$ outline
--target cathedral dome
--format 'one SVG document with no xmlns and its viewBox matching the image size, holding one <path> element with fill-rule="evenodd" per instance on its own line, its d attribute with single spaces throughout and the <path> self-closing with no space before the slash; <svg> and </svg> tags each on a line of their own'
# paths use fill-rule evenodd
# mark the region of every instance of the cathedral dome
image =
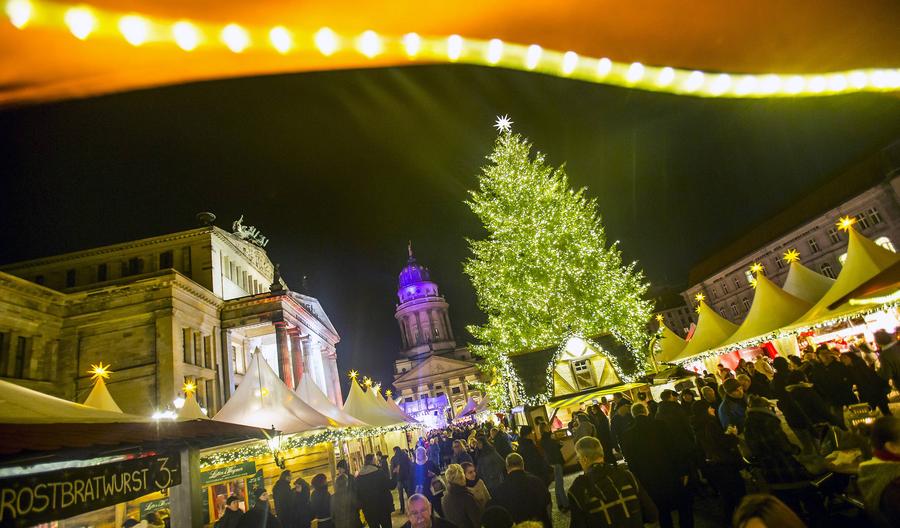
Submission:
<svg viewBox="0 0 900 528">
<path fill-rule="evenodd" d="M 409 254 L 407 265 L 401 270 L 398 280 L 398 296 L 401 303 L 416 299 L 439 296 L 438 288 L 436 284 L 430 280 L 430 273 L 427 267 L 418 264 L 413 254 L 412 250 L 411 243 L 408 250 Z"/>
</svg>

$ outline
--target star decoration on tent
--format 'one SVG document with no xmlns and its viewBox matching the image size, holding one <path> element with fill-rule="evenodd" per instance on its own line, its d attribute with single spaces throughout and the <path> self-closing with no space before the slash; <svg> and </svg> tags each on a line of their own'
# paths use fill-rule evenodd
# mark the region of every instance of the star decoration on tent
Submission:
<svg viewBox="0 0 900 528">
<path fill-rule="evenodd" d="M 836 225 L 839 230 L 845 231 L 849 231 L 854 223 L 856 223 L 856 219 L 849 216 L 845 216 L 840 218 Z"/>
<path fill-rule="evenodd" d="M 507 114 L 502 116 L 497 116 L 494 126 L 500 133 L 504 132 L 508 132 L 511 130 L 511 126 L 513 122 Z"/>
<path fill-rule="evenodd" d="M 788 263 L 788 264 L 799 261 L 800 256 L 798 251 L 792 248 L 783 254 L 783 258 L 784 262 Z"/>
<path fill-rule="evenodd" d="M 356 379 L 358 376 L 358 371 L 354 370 L 350 370 L 348 374 L 351 380 L 356 380 Z"/>
<path fill-rule="evenodd" d="M 392 391 L 388 389 L 385 392 L 386 397 L 390 398 L 392 395 Z"/>
<path fill-rule="evenodd" d="M 701 307 L 699 303 L 695 308 L 695 312 L 699 314 L 701 309 Z"/>
<path fill-rule="evenodd" d="M 706 295 L 701 292 L 698 292 L 694 297 L 697 302 L 699 303 L 704 301 L 706 297 L 704 296 Z"/>
<path fill-rule="evenodd" d="M 751 279 L 750 278 L 750 283 L 751 287 L 755 289 L 756 288 L 758 284 L 758 280 L 755 278 Z"/>
<path fill-rule="evenodd" d="M 367 376 L 365 376 L 363 381 L 365 386 L 371 388 L 373 384 L 373 383 L 372 379 Z"/>
<path fill-rule="evenodd" d="M 192 394 L 196 391 L 197 387 L 195 380 L 191 379 L 185 381 L 182 387 L 183 392 L 187 395 Z"/>
<path fill-rule="evenodd" d="M 373 385 L 373 389 L 377 392 L 376 393 L 380 394 L 381 388 L 381 384 L 379 383 L 377 383 Z"/>
<path fill-rule="evenodd" d="M 657 314 L 656 317 L 657 322 L 661 325 L 663 324 L 664 320 L 664 316 L 661 314 Z"/>
<path fill-rule="evenodd" d="M 87 372 L 92 375 L 91 380 L 104 379 L 109 379 L 109 375 L 114 371 L 109 370 L 110 365 L 104 365 L 101 360 L 97 365 L 92 364 L 90 370 Z"/>
<path fill-rule="evenodd" d="M 758 274 L 764 271 L 764 267 L 760 262 L 756 262 L 751 265 L 749 269 L 750 269 L 751 273 Z"/>
</svg>

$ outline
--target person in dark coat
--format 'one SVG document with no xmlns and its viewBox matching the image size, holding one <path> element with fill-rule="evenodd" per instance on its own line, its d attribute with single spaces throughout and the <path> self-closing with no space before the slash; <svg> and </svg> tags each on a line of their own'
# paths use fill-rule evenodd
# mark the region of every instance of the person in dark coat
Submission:
<svg viewBox="0 0 900 528">
<path fill-rule="evenodd" d="M 401 528 L 459 528 L 449 521 L 434 515 L 432 504 L 428 498 L 420 494 L 413 494 L 407 499 L 406 508 L 408 520 Z"/>
<path fill-rule="evenodd" d="M 754 460 L 762 469 L 767 484 L 792 483 L 810 480 L 811 476 L 802 464 L 798 462 L 795 455 L 800 453 L 800 448 L 789 441 L 781 426 L 780 420 L 771 407 L 769 401 L 760 397 L 752 396 L 748 407 L 744 433 L 745 442 L 752 455 Z"/>
<path fill-rule="evenodd" d="M 432 509 L 440 515 L 442 512 L 440 501 L 442 493 L 435 494 L 432 489 L 432 480 L 441 473 L 438 465 L 435 461 L 428 459 L 425 449 L 420 447 L 415 450 L 415 461 L 411 467 L 411 477 L 414 494 L 423 494 L 432 504 Z"/>
<path fill-rule="evenodd" d="M 727 431 L 730 427 L 734 427 L 740 434 L 743 430 L 744 422 L 746 411 L 746 400 L 743 387 L 736 379 L 730 378 L 723 383 L 725 395 L 719 408 L 717 413 L 722 427 Z"/>
<path fill-rule="evenodd" d="M 334 486 L 335 491 L 331 498 L 331 510 L 334 528 L 360 528 L 363 526 L 360 516 L 361 504 L 358 498 L 349 485 L 349 478 L 345 475 L 340 475 L 335 479 Z"/>
<path fill-rule="evenodd" d="M 615 464 L 615 457 L 613 453 L 613 448 L 614 444 L 612 438 L 609 419 L 598 403 L 591 406 L 589 416 L 595 428 L 597 436 L 596 437 L 602 444 L 604 451 L 604 459 L 606 464 Z"/>
<path fill-rule="evenodd" d="M 808 380 L 802 370 L 795 370 L 790 373 L 785 391 L 789 398 L 794 402 L 809 424 L 810 429 L 813 425 L 826 423 L 842 427 L 842 422 L 831 410 L 820 394 Z"/>
<path fill-rule="evenodd" d="M 513 451 L 510 441 L 509 435 L 504 431 L 498 428 L 493 428 L 491 431 L 491 442 L 494 448 L 501 458 L 504 458 Z"/>
<path fill-rule="evenodd" d="M 451 464 L 445 472 L 448 488 L 442 499 L 442 506 L 445 518 L 460 528 L 480 528 L 481 522 L 482 509 L 475 498 L 466 485 L 466 479 L 463 468 L 458 464 Z"/>
<path fill-rule="evenodd" d="M 523 458 L 517 453 L 512 453 L 506 457 L 507 477 L 497 489 L 489 505 L 496 505 L 504 507 L 508 511 L 516 523 L 532 520 L 541 522 L 545 528 L 552 528 L 552 522 L 550 516 L 551 497 L 546 485 L 541 479 L 525 471 Z"/>
<path fill-rule="evenodd" d="M 900 417 L 886 416 L 876 420 L 872 427 L 871 435 L 873 458 L 860 464 L 858 485 L 870 517 L 881 526 L 900 527 Z"/>
<path fill-rule="evenodd" d="M 631 408 L 635 424 L 623 434 L 622 442 L 623 452 L 629 469 L 644 486 L 658 508 L 661 528 L 670 528 L 674 526 L 671 513 L 677 510 L 680 528 L 689 528 L 693 527 L 693 499 L 686 486 L 688 474 L 682 461 L 679 461 L 663 447 L 669 445 L 673 436 L 664 422 L 649 418 L 647 406 L 641 403 L 636 403 Z"/>
<path fill-rule="evenodd" d="M 397 446 L 394 446 L 394 454 L 391 460 L 391 470 L 393 477 L 396 481 L 401 513 L 405 513 L 405 505 L 404 490 L 408 495 L 410 492 L 410 472 L 412 463 L 407 453 Z"/>
<path fill-rule="evenodd" d="M 575 479 L 568 492 L 571 509 L 570 528 L 643 528 L 644 523 L 655 523 L 658 518 L 658 511 L 645 489 L 629 471 L 604 463 L 602 447 L 597 439 L 592 437 L 584 437 L 577 442 L 575 448 L 579 463 L 585 472 Z"/>
<path fill-rule="evenodd" d="M 880 351 L 879 356 L 879 361 L 880 365 L 879 374 L 882 378 L 889 381 L 892 380 L 895 389 L 900 390 L 900 347 L 893 335 L 883 330 L 879 330 L 875 332 L 875 338 Z"/>
<path fill-rule="evenodd" d="M 365 456 L 364 465 L 359 472 L 356 483 L 356 493 L 362 505 L 362 509 L 368 526 L 374 528 L 391 528 L 391 511 L 393 507 L 393 502 L 391 491 L 393 485 L 391 481 L 376 463 L 375 455 L 370 453 Z"/>
<path fill-rule="evenodd" d="M 269 503 L 269 495 L 265 488 L 261 487 L 253 490 L 253 496 L 255 500 L 254 506 L 242 516 L 238 524 L 238 528 L 282 528 L 282 524 L 270 510 Z"/>
<path fill-rule="evenodd" d="M 701 466 L 702 472 L 721 499 L 726 524 L 746 490 L 745 483 L 740 472 L 744 463 L 738 448 L 739 440 L 735 434 L 725 434 L 712 406 L 706 400 L 697 400 L 692 407 L 691 425 L 704 457 Z"/>
<path fill-rule="evenodd" d="M 222 515 L 215 524 L 215 528 L 237 528 L 244 513 L 239 506 L 240 500 L 237 496 L 231 495 L 226 501 L 226 508 Z"/>
<path fill-rule="evenodd" d="M 816 351 L 820 364 L 817 368 L 813 369 L 809 377 L 815 388 L 830 407 L 832 413 L 843 420 L 843 407 L 855 403 L 849 371 L 837 358 L 837 353 L 822 345 Z"/>
<path fill-rule="evenodd" d="M 328 490 L 328 483 L 326 475 L 319 473 L 313 477 L 311 483 L 312 491 L 310 499 L 310 505 L 312 517 L 317 523 L 317 528 L 333 528 L 333 521 L 331 511 L 331 496 Z M 352 484 L 349 488 L 353 489 Z"/>
<path fill-rule="evenodd" d="M 672 390 L 664 390 L 661 394 L 661 400 L 658 405 L 655 418 L 665 423 L 672 434 L 669 445 L 672 449 L 672 456 L 686 465 L 686 471 L 688 466 L 694 462 L 697 457 L 697 449 L 693 431 L 690 422 L 689 415 L 678 401 L 676 392 Z"/>
<path fill-rule="evenodd" d="M 273 487 L 273 492 L 275 507 L 275 513 L 281 522 L 285 527 L 294 528 L 296 522 L 294 515 L 296 509 L 294 492 L 291 483 L 291 472 L 288 470 L 284 470 Z"/>
<path fill-rule="evenodd" d="M 518 443 L 518 448 L 517 452 L 521 455 L 524 461 L 526 471 L 540 478 L 545 484 L 549 482 L 548 473 L 548 465 L 544 456 L 538 449 L 533 439 L 533 427 L 525 425 L 521 427 Z"/>
<path fill-rule="evenodd" d="M 622 451 L 622 437 L 624 433 L 634 425 L 634 419 L 631 413 L 631 402 L 626 399 L 621 399 L 616 407 L 615 414 L 610 421 L 610 430 L 613 443 Z"/>
<path fill-rule="evenodd" d="M 503 481 L 505 476 L 505 464 L 504 460 L 487 440 L 484 436 L 477 436 L 476 443 L 479 453 L 476 463 L 477 471 L 490 493 L 493 494 Z"/>
<path fill-rule="evenodd" d="M 548 424 L 542 422 L 540 431 L 541 435 L 540 440 L 540 445 L 546 458 L 547 464 L 553 469 L 554 484 L 557 507 L 560 511 L 565 511 L 569 508 L 567 495 L 564 484 L 564 460 L 561 443 L 553 437 Z"/>
<path fill-rule="evenodd" d="M 310 500 L 310 485 L 302 478 L 297 478 L 294 482 L 294 512 L 293 516 L 296 528 L 309 528 L 311 519 Z M 294 528 L 287 525 L 283 522 L 286 528 Z"/>
<path fill-rule="evenodd" d="M 452 444 L 452 452 L 450 462 L 453 464 L 461 464 L 465 462 L 475 463 L 474 462 L 470 454 L 466 450 L 464 440 L 454 440 Z"/>
<path fill-rule="evenodd" d="M 857 388 L 861 402 L 868 403 L 872 409 L 879 408 L 884 416 L 892 415 L 888 403 L 887 395 L 890 390 L 889 384 L 867 365 L 859 355 L 851 353 L 841 355 L 841 360 L 848 370 L 851 381 Z"/>
</svg>

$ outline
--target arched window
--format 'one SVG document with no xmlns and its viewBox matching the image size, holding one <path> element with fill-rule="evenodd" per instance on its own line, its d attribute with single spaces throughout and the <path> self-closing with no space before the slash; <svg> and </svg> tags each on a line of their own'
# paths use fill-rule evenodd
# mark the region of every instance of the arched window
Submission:
<svg viewBox="0 0 900 528">
<path fill-rule="evenodd" d="M 836 276 L 831 265 L 827 263 L 822 263 L 820 267 L 821 273 L 827 277 L 834 279 Z"/>
<path fill-rule="evenodd" d="M 878 245 L 893 252 L 897 252 L 891 240 L 887 236 L 883 236 L 876 239 L 875 242 Z"/>
</svg>

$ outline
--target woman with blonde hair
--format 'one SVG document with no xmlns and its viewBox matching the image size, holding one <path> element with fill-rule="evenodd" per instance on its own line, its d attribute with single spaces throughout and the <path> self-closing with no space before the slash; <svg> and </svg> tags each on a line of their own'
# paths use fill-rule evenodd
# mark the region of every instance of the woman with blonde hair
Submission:
<svg viewBox="0 0 900 528">
<path fill-rule="evenodd" d="M 483 510 L 467 487 L 465 473 L 462 467 L 458 464 L 450 464 L 445 472 L 445 476 L 449 488 L 442 499 L 442 506 L 445 518 L 459 528 L 479 528 L 481 524 L 481 517 Z"/>
<path fill-rule="evenodd" d="M 465 474 L 467 488 L 473 495 L 483 511 L 487 504 L 491 499 L 490 493 L 483 480 L 478 477 L 475 465 L 469 462 L 463 462 L 461 465 Z"/>
</svg>

